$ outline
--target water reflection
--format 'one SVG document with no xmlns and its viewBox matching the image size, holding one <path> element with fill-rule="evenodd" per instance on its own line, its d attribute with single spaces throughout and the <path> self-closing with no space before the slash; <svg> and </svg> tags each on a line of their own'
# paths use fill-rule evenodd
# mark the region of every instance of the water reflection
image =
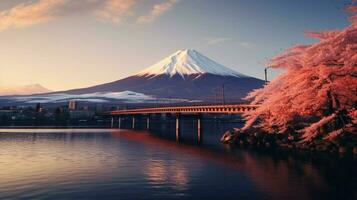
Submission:
<svg viewBox="0 0 357 200">
<path fill-rule="evenodd" d="M 169 161 L 161 160 L 147 160 L 144 165 L 143 170 L 146 177 L 149 182 L 155 185 L 162 185 L 166 184 L 174 187 L 175 190 L 186 190 L 189 182 L 188 172 L 188 169 L 181 164 L 179 163 L 166 163 Z"/>
<path fill-rule="evenodd" d="M 250 178 L 261 192 L 273 199 L 313 199 L 323 197 L 327 199 L 343 198 L 346 199 L 357 199 L 357 192 L 352 188 L 357 187 L 356 170 L 356 160 L 348 158 L 339 158 L 336 156 L 324 154 L 314 156 L 307 153 L 296 153 L 280 151 L 266 152 L 262 152 L 232 149 L 228 148 L 229 153 L 196 146 L 180 144 L 179 145 L 172 141 L 165 140 L 146 134 L 136 134 L 131 131 L 121 131 L 113 133 L 113 135 L 137 141 L 158 148 L 163 148 L 167 151 L 193 156 L 211 162 L 242 172 Z M 169 170 L 161 167 L 166 165 L 159 162 L 154 162 L 149 166 L 150 170 L 146 174 L 156 182 L 168 182 L 167 178 Z M 342 191 L 336 190 L 336 184 L 341 184 L 347 186 Z M 329 176 L 326 176 L 326 172 L 335 177 L 333 181 L 328 180 Z M 185 183 L 188 182 L 185 176 Z M 347 188 L 351 188 L 348 192 Z"/>
<path fill-rule="evenodd" d="M 356 161 L 348 158 L 333 157 L 325 154 L 320 155 L 298 154 L 290 152 L 271 152 L 252 150 L 241 150 L 234 148 L 220 149 L 181 144 L 168 140 L 164 140 L 146 132 L 117 130 L 102 130 L 94 132 L 64 130 L 51 132 L 51 130 L 39 132 L 35 130 L 17 131 L 12 130 L 10 134 L 0 129 L 0 199 L 156 199 L 281 199 L 357 199 L 356 186 Z"/>
</svg>

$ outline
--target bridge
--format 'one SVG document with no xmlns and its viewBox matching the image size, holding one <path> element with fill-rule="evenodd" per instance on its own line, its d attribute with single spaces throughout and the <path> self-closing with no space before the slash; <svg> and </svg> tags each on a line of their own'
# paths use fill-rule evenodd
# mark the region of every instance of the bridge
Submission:
<svg viewBox="0 0 357 200">
<path fill-rule="evenodd" d="M 259 106 L 255 105 L 249 105 L 237 104 L 235 105 L 219 105 L 197 106 L 185 106 L 163 107 L 146 108 L 136 109 L 129 109 L 112 111 L 111 110 L 110 115 L 129 115 L 142 114 L 173 113 L 177 114 L 190 113 L 188 114 L 196 113 L 194 114 L 203 113 L 234 113 L 241 113 L 248 112 L 254 110 Z"/>
<path fill-rule="evenodd" d="M 176 141 L 180 141 L 180 115 L 184 114 L 193 115 L 197 115 L 197 133 L 198 143 L 200 143 L 202 138 L 201 125 L 201 114 L 212 114 L 216 113 L 223 114 L 240 114 L 252 111 L 259 107 L 256 105 L 233 104 L 228 105 L 207 105 L 185 106 L 174 106 L 158 107 L 146 108 L 128 109 L 118 110 L 112 111 L 108 113 L 112 118 L 111 124 L 114 128 L 114 117 L 118 117 L 118 128 L 121 129 L 122 119 L 123 116 L 128 116 L 132 117 L 131 128 L 135 130 L 136 123 L 136 119 L 138 115 L 142 115 L 146 116 L 146 129 L 150 131 L 150 114 L 172 114 L 176 115 Z"/>
</svg>

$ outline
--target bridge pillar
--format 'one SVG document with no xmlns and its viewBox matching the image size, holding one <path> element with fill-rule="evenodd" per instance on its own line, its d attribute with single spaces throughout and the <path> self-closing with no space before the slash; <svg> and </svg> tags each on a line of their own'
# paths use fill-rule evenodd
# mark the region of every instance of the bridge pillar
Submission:
<svg viewBox="0 0 357 200">
<path fill-rule="evenodd" d="M 176 141 L 179 142 L 180 140 L 180 134 L 181 136 L 180 129 L 180 118 L 179 114 L 176 114 Z"/>
<path fill-rule="evenodd" d="M 133 116 L 132 121 L 132 129 L 135 129 L 135 116 Z"/>
<path fill-rule="evenodd" d="M 118 121 L 118 128 L 121 129 L 121 116 L 119 116 Z"/>
<path fill-rule="evenodd" d="M 147 122 L 146 126 L 147 130 L 150 130 L 150 115 L 148 115 L 147 118 Z"/>
<path fill-rule="evenodd" d="M 111 128 L 115 127 L 114 126 L 114 118 L 112 116 L 111 121 Z"/>
<path fill-rule="evenodd" d="M 197 124 L 197 136 L 198 142 L 197 140 L 198 144 L 201 144 L 202 140 L 202 136 L 201 123 L 201 117 L 202 116 L 198 115 Z"/>
</svg>

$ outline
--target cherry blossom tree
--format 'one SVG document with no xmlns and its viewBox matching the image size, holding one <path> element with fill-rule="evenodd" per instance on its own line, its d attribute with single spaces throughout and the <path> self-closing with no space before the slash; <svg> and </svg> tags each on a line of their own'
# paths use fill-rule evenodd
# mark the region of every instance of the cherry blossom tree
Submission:
<svg viewBox="0 0 357 200">
<path fill-rule="evenodd" d="M 307 45 L 298 45 L 271 59 L 268 67 L 275 68 L 284 69 L 284 72 L 261 89 L 256 90 L 249 94 L 246 99 L 251 100 L 253 104 L 258 104 L 261 106 L 254 111 L 244 115 L 247 121 L 245 125 L 240 131 L 259 130 L 265 133 L 278 134 L 286 134 L 297 137 L 299 143 L 307 143 L 317 139 L 328 141 L 332 141 L 340 137 L 348 135 L 357 140 L 357 109 L 357 6 L 352 5 L 346 9 L 353 14 L 350 18 L 351 25 L 341 30 L 328 31 L 324 32 L 310 32 L 306 33 L 307 36 L 315 38 L 320 41 L 316 43 Z"/>
</svg>

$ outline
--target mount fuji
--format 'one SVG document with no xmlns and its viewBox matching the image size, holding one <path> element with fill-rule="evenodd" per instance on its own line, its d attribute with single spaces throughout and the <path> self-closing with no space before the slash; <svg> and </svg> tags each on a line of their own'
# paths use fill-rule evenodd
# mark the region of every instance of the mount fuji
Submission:
<svg viewBox="0 0 357 200">
<path fill-rule="evenodd" d="M 131 91 L 160 98 L 185 99 L 207 101 L 214 101 L 221 97 L 222 86 L 224 85 L 225 91 L 225 96 L 227 101 L 240 101 L 241 98 L 247 95 L 247 93 L 264 85 L 264 81 L 259 79 L 242 74 L 224 66 L 216 62 L 194 50 L 188 49 L 184 49 L 178 51 L 159 62 L 151 66 L 132 76 L 116 81 L 91 87 L 64 91 L 64 93 L 73 94 L 85 94 L 99 92 L 112 92 Z"/>
<path fill-rule="evenodd" d="M 226 102 L 240 102 L 241 98 L 246 96 L 248 92 L 263 86 L 265 82 L 259 79 L 242 74 L 224 66 L 214 61 L 194 50 L 185 49 L 178 51 L 159 62 L 147 68 L 132 76 L 117 81 L 85 88 L 36 95 L 24 96 L 0 97 L 0 102 L 36 103 L 57 103 L 66 102 L 70 100 L 85 101 L 95 103 L 114 102 L 137 103 L 144 103 L 161 101 L 168 102 L 194 102 L 198 101 L 209 102 L 221 102 L 223 94 L 223 85 Z"/>
</svg>

